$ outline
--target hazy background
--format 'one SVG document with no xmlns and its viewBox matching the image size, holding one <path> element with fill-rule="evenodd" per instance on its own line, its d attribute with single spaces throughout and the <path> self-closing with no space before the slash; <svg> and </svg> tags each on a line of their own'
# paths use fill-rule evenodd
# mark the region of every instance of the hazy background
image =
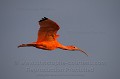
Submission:
<svg viewBox="0 0 120 79">
<path fill-rule="evenodd" d="M 62 79 L 89 79 L 119 79 L 120 77 L 119 72 L 120 74 L 120 56 L 120 34 L 120 1 L 118 0 L 0 0 L 0 79 Z M 83 54 L 78 51 L 67 51 L 58 49 L 53 51 L 47 51 L 34 48 L 30 47 L 31 48 L 17 48 L 18 45 L 23 43 L 27 43 L 31 42 L 36 41 L 37 36 L 37 32 L 39 28 L 38 21 L 44 16 L 49 18 L 53 20 L 59 24 L 61 28 L 58 33 L 60 34 L 60 38 L 58 39 L 62 44 L 67 45 L 75 45 L 86 51 L 86 52 L 91 55 L 87 57 L 87 56 Z M 83 71 L 77 72 L 77 70 L 71 71 L 62 72 L 60 71 L 54 72 L 56 71 L 43 72 L 38 70 L 41 69 L 47 69 L 49 70 L 50 68 L 55 69 L 86 69 L 88 70 L 93 69 L 90 71 Z M 39 62 L 54 62 L 54 64 L 38 64 L 36 63 L 41 63 Z M 60 62 L 65 63 L 72 63 L 73 61 L 73 64 L 69 64 L 63 65 L 60 64 L 56 65 L 54 65 Z M 88 62 L 85 64 L 81 64 L 77 65 L 75 63 L 77 62 Z M 39 71 L 35 71 L 34 72 L 35 69 Z M 88 63 L 93 63 L 91 64 L 87 64 Z"/>
</svg>

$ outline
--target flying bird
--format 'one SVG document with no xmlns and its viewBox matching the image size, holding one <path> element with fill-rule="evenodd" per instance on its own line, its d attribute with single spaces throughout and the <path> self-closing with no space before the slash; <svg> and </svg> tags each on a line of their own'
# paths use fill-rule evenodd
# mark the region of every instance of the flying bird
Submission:
<svg viewBox="0 0 120 79">
<path fill-rule="evenodd" d="M 73 45 L 69 45 L 67 46 L 63 45 L 57 41 L 57 39 L 59 36 L 57 33 L 57 32 L 60 28 L 58 24 L 50 19 L 45 17 L 43 18 L 39 21 L 38 20 L 40 27 L 38 31 L 38 37 L 36 41 L 37 42 L 33 42 L 28 44 L 22 44 L 18 46 L 18 48 L 21 47 L 35 47 L 39 49 L 48 50 L 54 50 L 58 48 L 65 50 L 74 51 L 80 51 L 88 56 L 88 54 L 79 48 Z"/>
</svg>

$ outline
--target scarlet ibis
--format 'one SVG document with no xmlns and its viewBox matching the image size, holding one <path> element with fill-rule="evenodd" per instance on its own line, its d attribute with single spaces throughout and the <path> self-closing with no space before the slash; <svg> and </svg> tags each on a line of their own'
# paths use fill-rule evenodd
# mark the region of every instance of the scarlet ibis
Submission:
<svg viewBox="0 0 120 79">
<path fill-rule="evenodd" d="M 80 51 L 88 56 L 88 54 L 79 48 L 73 45 L 71 45 L 67 46 L 63 45 L 57 41 L 57 39 L 59 36 L 57 33 L 57 32 L 60 28 L 57 23 L 48 18 L 45 17 L 43 18 L 39 21 L 38 20 L 40 27 L 40 28 L 38 32 L 38 37 L 36 42 L 34 42 L 27 44 L 22 44 L 18 46 L 18 48 L 21 47 L 34 47 L 45 50 L 53 50 L 57 48 L 64 49 L 62 50 L 76 51 Z"/>
</svg>

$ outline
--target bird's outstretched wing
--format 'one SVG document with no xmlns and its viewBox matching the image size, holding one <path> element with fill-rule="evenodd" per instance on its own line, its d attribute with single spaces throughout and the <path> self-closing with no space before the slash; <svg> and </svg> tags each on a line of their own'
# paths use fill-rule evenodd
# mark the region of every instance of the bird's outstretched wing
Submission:
<svg viewBox="0 0 120 79">
<path fill-rule="evenodd" d="M 38 35 L 37 42 L 47 41 L 51 41 L 56 40 L 56 39 L 59 35 L 56 34 L 57 32 L 60 28 L 55 22 L 45 17 L 43 18 L 41 18 L 43 19 L 39 21 L 40 28 L 38 32 Z"/>
</svg>

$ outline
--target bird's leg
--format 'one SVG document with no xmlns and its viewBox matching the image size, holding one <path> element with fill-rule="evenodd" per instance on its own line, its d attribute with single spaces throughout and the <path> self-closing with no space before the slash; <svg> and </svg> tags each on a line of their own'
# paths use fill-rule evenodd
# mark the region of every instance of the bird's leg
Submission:
<svg viewBox="0 0 120 79">
<path fill-rule="evenodd" d="M 18 48 L 21 47 L 28 47 L 33 46 L 31 47 L 36 47 L 36 44 L 22 44 L 18 46 Z"/>
</svg>

